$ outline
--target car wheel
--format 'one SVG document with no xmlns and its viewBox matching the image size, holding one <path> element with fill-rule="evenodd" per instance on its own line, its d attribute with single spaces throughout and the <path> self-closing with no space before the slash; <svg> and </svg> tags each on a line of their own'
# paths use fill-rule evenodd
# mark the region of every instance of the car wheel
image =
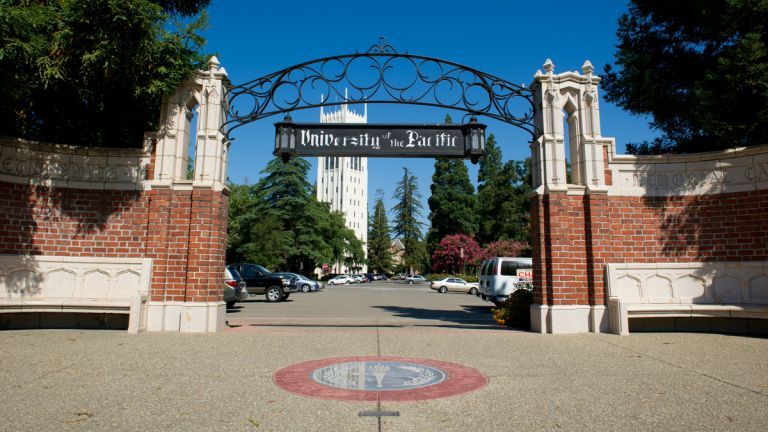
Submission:
<svg viewBox="0 0 768 432">
<path fill-rule="evenodd" d="M 230 302 L 226 302 L 226 308 L 229 309 L 233 308 L 236 302 L 234 301 L 228 301 Z"/>
<path fill-rule="evenodd" d="M 412 281 L 409 281 L 409 284 L 412 285 L 414 284 L 414 281 L 410 280 Z"/>
<path fill-rule="evenodd" d="M 476 288 L 472 287 L 471 289 L 470 287 L 469 294 L 474 295 L 476 295 L 478 291 L 477 290 Z"/>
<path fill-rule="evenodd" d="M 302 286 L 302 292 L 307 293 L 309 293 L 311 290 L 309 286 L 305 284 L 305 285 Z"/>
<path fill-rule="evenodd" d="M 441 293 L 447 293 L 447 288 L 445 286 L 441 286 L 443 287 L 440 287 L 438 291 Z"/>
<path fill-rule="evenodd" d="M 268 302 L 277 302 L 283 299 L 284 294 L 282 289 L 277 286 L 273 286 L 266 289 L 265 296 Z"/>
</svg>

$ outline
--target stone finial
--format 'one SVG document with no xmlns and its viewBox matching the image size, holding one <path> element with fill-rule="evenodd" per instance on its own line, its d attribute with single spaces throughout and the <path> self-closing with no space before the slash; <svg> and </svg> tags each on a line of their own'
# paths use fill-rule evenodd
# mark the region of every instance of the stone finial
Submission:
<svg viewBox="0 0 768 432">
<path fill-rule="evenodd" d="M 217 57 L 216 56 L 212 56 L 209 60 L 208 63 L 209 67 L 213 68 L 215 67 L 216 68 L 221 65 Z"/>
<path fill-rule="evenodd" d="M 586 60 L 582 66 L 582 72 L 585 74 L 590 75 L 594 72 L 594 68 L 592 64 L 589 60 Z"/>
<path fill-rule="evenodd" d="M 536 78 L 542 76 L 543 74 L 541 70 L 537 70 L 535 74 L 534 73 L 534 78 Z"/>
<path fill-rule="evenodd" d="M 544 64 L 543 63 L 543 68 L 547 74 L 551 74 L 554 72 L 555 66 L 551 59 L 547 58 Z"/>
</svg>

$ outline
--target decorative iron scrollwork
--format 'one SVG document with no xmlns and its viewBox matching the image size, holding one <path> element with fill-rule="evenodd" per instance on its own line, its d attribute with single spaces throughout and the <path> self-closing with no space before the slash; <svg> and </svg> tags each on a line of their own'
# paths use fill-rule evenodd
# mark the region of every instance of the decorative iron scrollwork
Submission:
<svg viewBox="0 0 768 432">
<path fill-rule="evenodd" d="M 369 104 L 389 103 L 431 106 L 460 110 L 472 115 L 481 115 L 508 123 L 527 131 L 535 139 L 540 133 L 534 122 L 535 105 L 532 90 L 460 64 L 431 57 L 398 53 L 394 47 L 381 38 L 378 43 L 371 46 L 367 52 L 327 57 L 299 64 L 230 88 L 227 95 L 229 104 L 226 121 L 221 130 L 228 136 L 240 126 L 270 116 L 297 110 L 345 104 Z"/>
</svg>

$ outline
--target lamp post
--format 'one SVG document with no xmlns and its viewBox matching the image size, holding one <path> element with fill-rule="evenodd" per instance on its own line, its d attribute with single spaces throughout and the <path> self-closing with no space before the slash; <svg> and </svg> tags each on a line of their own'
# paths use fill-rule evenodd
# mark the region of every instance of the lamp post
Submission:
<svg viewBox="0 0 768 432">
<path fill-rule="evenodd" d="M 287 163 L 296 152 L 296 139 L 295 126 L 289 113 L 286 114 L 282 122 L 275 123 L 276 130 L 274 156 L 279 156 L 285 164 Z"/>
<path fill-rule="evenodd" d="M 462 129 L 464 136 L 465 157 L 469 158 L 473 164 L 477 163 L 480 157 L 484 157 L 487 153 L 485 146 L 485 133 L 486 125 L 484 124 L 478 123 L 477 118 L 473 115 L 470 119 L 469 123 L 462 125 Z"/>
</svg>

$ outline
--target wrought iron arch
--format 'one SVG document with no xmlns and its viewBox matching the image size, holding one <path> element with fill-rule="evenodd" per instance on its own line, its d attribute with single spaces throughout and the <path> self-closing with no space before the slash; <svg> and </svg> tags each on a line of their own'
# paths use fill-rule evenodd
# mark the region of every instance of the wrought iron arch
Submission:
<svg viewBox="0 0 768 432">
<path fill-rule="evenodd" d="M 535 109 L 534 94 L 531 89 L 457 63 L 430 57 L 398 52 L 381 37 L 379 41 L 365 52 L 327 57 L 301 63 L 239 85 L 229 87 L 227 91 L 228 102 L 226 122 L 222 125 L 222 132 L 231 140 L 230 133 L 241 126 L 270 116 L 297 110 L 348 104 L 406 104 L 439 107 L 460 110 L 469 114 L 490 117 L 515 126 L 531 134 L 533 140 L 542 133 L 534 123 Z M 362 67 L 369 67 L 371 76 L 364 79 L 354 77 L 353 71 Z M 318 94 L 326 95 L 324 99 L 308 100 Z"/>
</svg>

